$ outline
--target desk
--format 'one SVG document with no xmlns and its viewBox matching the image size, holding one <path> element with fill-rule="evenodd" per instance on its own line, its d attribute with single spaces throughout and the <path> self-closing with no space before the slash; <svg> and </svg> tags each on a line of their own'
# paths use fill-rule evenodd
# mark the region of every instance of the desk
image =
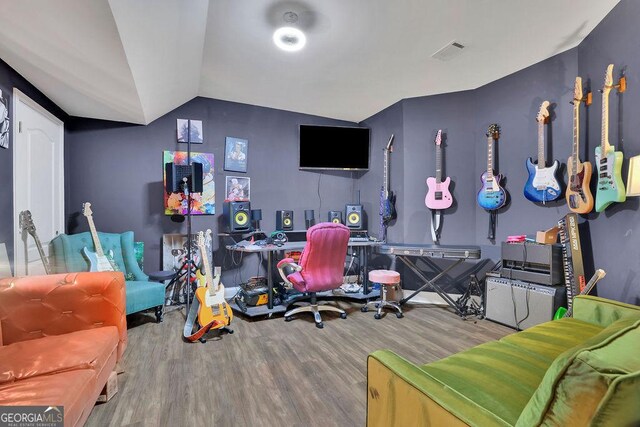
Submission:
<svg viewBox="0 0 640 427">
<path fill-rule="evenodd" d="M 261 245 L 249 244 L 249 242 L 240 242 L 236 244 L 226 246 L 226 249 L 233 252 L 250 253 L 267 253 L 267 274 L 268 302 L 266 306 L 248 307 L 247 312 L 242 312 L 233 300 L 230 305 L 235 309 L 249 316 L 270 315 L 274 313 L 285 312 L 288 305 L 296 301 L 293 300 L 285 304 L 274 306 L 273 301 L 273 283 L 274 253 L 282 251 L 288 251 L 303 250 L 306 245 L 306 241 L 299 242 L 287 242 L 282 245 L 278 246 L 272 244 L 266 245 Z M 331 296 L 361 300 L 375 298 L 379 296 L 379 291 L 369 291 L 369 284 L 367 274 L 369 252 L 372 247 L 381 246 L 384 242 L 355 240 L 348 243 L 348 247 L 357 247 L 359 251 L 362 262 L 361 268 L 364 269 L 363 287 L 363 291 L 358 293 L 341 293 L 335 294 L 330 291 L 317 294 L 319 298 Z"/>
</svg>

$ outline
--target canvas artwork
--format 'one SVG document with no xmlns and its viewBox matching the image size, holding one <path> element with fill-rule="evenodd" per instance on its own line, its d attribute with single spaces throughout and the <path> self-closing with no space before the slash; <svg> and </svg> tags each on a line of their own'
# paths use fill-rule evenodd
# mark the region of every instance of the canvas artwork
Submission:
<svg viewBox="0 0 640 427">
<path fill-rule="evenodd" d="M 188 243 L 186 234 L 164 234 L 162 240 L 162 263 L 164 271 L 177 271 L 179 276 L 182 275 L 175 285 L 167 289 L 167 299 L 173 303 L 177 302 L 184 303 L 184 290 L 187 283 L 186 276 L 187 264 L 186 264 L 188 252 Z M 197 234 L 192 234 L 191 256 L 197 269 L 191 269 L 191 282 L 199 279 L 201 287 L 205 285 L 205 281 L 204 272 L 200 270 L 202 268 L 201 263 L 202 258 L 200 252 L 196 243 L 197 239 Z M 211 255 L 212 242 L 210 238 L 205 241 L 205 243 L 210 259 Z"/>
<path fill-rule="evenodd" d="M 225 196 L 225 200 L 230 201 L 250 201 L 250 177 L 226 176 Z"/>
<path fill-rule="evenodd" d="M 247 172 L 248 148 L 248 140 L 232 137 L 227 137 L 225 141 L 225 151 L 224 170 L 245 173 Z"/>
<path fill-rule="evenodd" d="M 0 148 L 9 148 L 9 141 L 10 137 L 9 133 L 10 129 L 9 106 L 9 97 L 3 94 L 3 93 L 0 89 Z"/>
<path fill-rule="evenodd" d="M 199 144 L 203 144 L 203 122 L 200 120 L 177 119 L 177 142 L 187 143 L 189 142 Z"/>
<path fill-rule="evenodd" d="M 203 193 L 191 193 L 191 215 L 210 215 L 215 214 L 215 193 L 214 170 L 214 155 L 211 153 L 201 153 L 193 152 L 191 155 L 191 162 L 203 163 Z M 163 190 L 164 196 L 164 207 L 166 215 L 176 215 L 174 214 L 186 215 L 188 210 L 188 197 L 184 194 L 180 192 L 176 193 L 167 193 Z M 164 172 L 164 165 L 172 162 L 178 165 L 188 165 L 187 152 L 177 151 L 163 151 L 163 170 Z M 166 173 L 163 172 L 163 189 L 166 188 Z"/>
</svg>

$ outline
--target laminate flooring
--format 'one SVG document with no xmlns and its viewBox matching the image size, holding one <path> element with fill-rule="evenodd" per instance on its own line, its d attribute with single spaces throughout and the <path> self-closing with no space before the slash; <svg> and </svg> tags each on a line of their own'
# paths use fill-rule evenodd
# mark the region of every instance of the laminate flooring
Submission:
<svg viewBox="0 0 640 427">
<path fill-rule="evenodd" d="M 316 329 L 310 314 L 300 314 L 292 322 L 285 322 L 281 315 L 270 319 L 252 320 L 237 315 L 232 323 L 235 333 L 212 338 L 206 343 L 184 343 L 181 338 L 185 315 L 183 310 L 166 313 L 164 323 L 155 324 L 151 315 L 139 314 L 129 318 L 128 345 L 123 361 L 124 373 L 118 376 L 118 392 L 110 402 L 95 405 L 86 426 L 364 426 L 366 418 L 366 360 L 369 353 L 378 349 L 390 349 L 414 363 L 424 364 L 485 342 L 503 337 L 514 330 L 486 320 L 463 320 L 448 309 L 440 307 L 412 305 L 405 306 L 405 317 L 399 320 L 391 313 L 379 320 L 374 320 L 372 312 L 361 313 L 358 304 L 338 302 L 349 314 L 348 319 L 340 319 L 337 314 L 323 313 L 324 329 Z"/>
</svg>

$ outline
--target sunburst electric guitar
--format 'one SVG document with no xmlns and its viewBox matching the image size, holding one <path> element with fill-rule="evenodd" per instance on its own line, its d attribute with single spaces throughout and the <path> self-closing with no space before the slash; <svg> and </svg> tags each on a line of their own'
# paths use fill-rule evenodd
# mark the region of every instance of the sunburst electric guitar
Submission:
<svg viewBox="0 0 640 427">
<path fill-rule="evenodd" d="M 442 150 L 441 146 L 442 140 L 442 130 L 438 130 L 435 140 L 436 154 L 436 177 L 430 177 L 425 181 L 428 187 L 428 191 L 425 198 L 425 204 L 429 209 L 436 210 L 446 209 L 452 206 L 453 200 L 449 187 L 451 181 L 450 177 L 446 177 L 444 181 L 442 181 Z"/>
<path fill-rule="evenodd" d="M 544 101 L 541 105 L 540 109 L 536 118 L 538 123 L 538 160 L 536 165 L 531 157 L 526 160 L 526 166 L 529 176 L 524 188 L 524 194 L 527 199 L 533 202 L 544 203 L 558 199 L 561 195 L 561 188 L 557 176 L 557 172 L 559 167 L 559 163 L 556 159 L 549 167 L 546 166 L 545 159 L 544 134 L 544 124 L 548 121 L 549 115 L 548 109 L 549 105 L 549 101 Z"/>
<path fill-rule="evenodd" d="M 489 126 L 487 133 L 487 170 L 481 175 L 482 186 L 477 195 L 477 201 L 479 206 L 486 210 L 491 211 L 497 210 L 505 205 L 507 200 L 507 195 L 505 190 L 501 187 L 500 183 L 504 177 L 501 174 L 495 175 L 493 168 L 493 141 L 499 139 L 500 128 L 496 123 Z"/>
<path fill-rule="evenodd" d="M 209 263 L 205 241 L 205 235 L 202 231 L 198 233 L 197 243 L 201 256 L 201 261 L 205 271 L 206 284 L 197 288 L 195 292 L 195 296 L 200 304 L 197 316 L 200 327 L 211 325 L 210 329 L 218 329 L 228 326 L 233 318 L 233 314 L 232 310 L 224 298 L 224 287 L 220 281 L 221 271 L 221 267 L 215 267 L 215 276 L 211 271 L 211 267 Z M 207 236 L 211 233 L 211 230 L 206 230 Z"/>
<path fill-rule="evenodd" d="M 592 211 L 594 204 L 594 199 L 590 189 L 590 184 L 592 173 L 592 166 L 590 162 L 581 162 L 579 156 L 579 142 L 580 138 L 579 129 L 580 124 L 579 119 L 579 112 L 583 97 L 582 81 L 580 77 L 576 77 L 574 88 L 573 111 L 573 145 L 572 154 L 567 163 L 567 167 L 569 179 L 569 184 L 566 190 L 566 199 L 568 207 L 571 211 L 580 214 L 586 214 Z"/>
<path fill-rule="evenodd" d="M 613 80 L 612 75 L 614 65 L 610 64 L 607 69 L 604 82 L 602 104 L 602 126 L 601 145 L 595 148 L 596 166 L 598 169 L 598 179 L 595 204 L 596 211 L 601 212 L 614 202 L 623 202 L 627 199 L 624 184 L 621 175 L 621 171 L 623 160 L 623 153 L 619 151 L 615 151 L 615 147 L 609 144 L 608 135 L 609 103 L 609 94 L 613 87 Z"/>
<path fill-rule="evenodd" d="M 91 203 L 85 202 L 83 205 L 83 214 L 87 219 L 95 248 L 95 252 L 90 250 L 86 247 L 82 248 L 82 252 L 90 264 L 90 272 L 119 271 L 114 261 L 114 254 L 112 250 L 110 250 L 105 254 L 98 236 L 92 216 Z"/>
</svg>

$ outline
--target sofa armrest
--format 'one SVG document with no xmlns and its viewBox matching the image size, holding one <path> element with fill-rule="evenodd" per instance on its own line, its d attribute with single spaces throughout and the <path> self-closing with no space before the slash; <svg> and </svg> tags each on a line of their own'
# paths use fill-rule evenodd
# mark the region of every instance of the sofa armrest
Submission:
<svg viewBox="0 0 640 427">
<path fill-rule="evenodd" d="M 601 326 L 606 327 L 618 320 L 622 318 L 631 316 L 640 318 L 640 307 L 633 305 L 598 297 L 587 295 L 579 295 L 575 297 L 573 304 L 573 318 Z"/>
<path fill-rule="evenodd" d="M 388 350 L 379 350 L 369 355 L 367 365 L 367 427 L 388 426 L 459 426 L 474 425 L 507 427 L 509 424 L 494 415 L 489 411 L 466 399 L 445 385 L 437 381 L 419 367 Z"/>
<path fill-rule="evenodd" d="M 119 336 L 118 353 L 118 361 L 123 355 L 127 341 L 125 286 L 124 275 L 118 272 L 93 273 L 74 273 L 16 278 L 0 279 L 0 318 L 3 344 L 7 345 L 16 342 L 39 338 L 52 335 L 61 335 L 75 331 L 108 326 L 117 326 Z"/>
</svg>

